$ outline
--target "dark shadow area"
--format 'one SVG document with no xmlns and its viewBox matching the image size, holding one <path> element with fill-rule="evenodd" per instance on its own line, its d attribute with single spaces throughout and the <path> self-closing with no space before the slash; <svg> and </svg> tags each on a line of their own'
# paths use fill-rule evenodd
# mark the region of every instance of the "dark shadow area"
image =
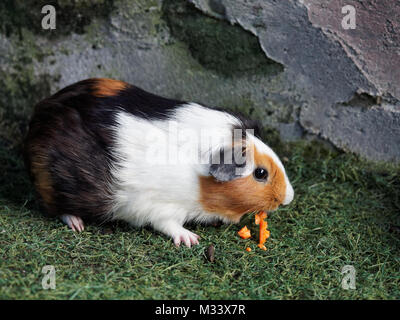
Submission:
<svg viewBox="0 0 400 320">
<path fill-rule="evenodd" d="M 18 207 L 24 206 L 30 209 L 38 209 L 38 205 L 35 199 L 34 190 L 23 162 L 22 152 L 18 149 L 8 149 L 0 142 L 0 201 L 4 201 L 8 204 L 14 205 Z"/>
<path fill-rule="evenodd" d="M 193 57 L 202 65 L 206 68 L 214 70 L 225 76 L 229 76 L 240 75 L 244 73 L 259 74 L 273 76 L 283 71 L 283 65 L 266 57 L 262 49 L 256 36 L 236 25 L 232 25 L 228 22 L 207 16 L 202 13 L 193 5 L 187 1 L 181 0 L 165 0 L 162 7 L 163 18 L 167 23 L 173 36 L 186 44 Z M 217 12 L 225 12 L 220 3 Z"/>
<path fill-rule="evenodd" d="M 378 96 L 373 96 L 367 93 L 356 93 L 349 101 L 341 104 L 341 105 L 346 106 L 355 106 L 359 107 L 368 108 L 376 105 L 380 105 L 382 102 L 382 97 Z"/>
</svg>

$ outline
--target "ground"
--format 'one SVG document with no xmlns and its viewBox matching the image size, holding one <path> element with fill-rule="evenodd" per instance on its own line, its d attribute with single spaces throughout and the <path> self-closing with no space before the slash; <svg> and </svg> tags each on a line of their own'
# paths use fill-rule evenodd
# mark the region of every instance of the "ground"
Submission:
<svg viewBox="0 0 400 320">
<path fill-rule="evenodd" d="M 350 155 L 331 150 L 313 142 L 274 145 L 284 162 L 296 193 L 293 203 L 271 214 L 268 220 L 271 236 L 267 243 L 267 251 L 258 250 L 255 239 L 242 240 L 236 232 L 246 224 L 257 235 L 257 228 L 253 222 L 254 215 L 248 215 L 238 225 L 208 226 L 191 226 L 190 229 L 201 236 L 200 244 L 190 249 L 185 247 L 176 248 L 170 239 L 149 229 L 134 229 L 123 223 L 101 226 L 89 225 L 83 233 L 74 233 L 59 221 L 44 218 L 34 199 L 34 195 L 18 154 L 4 148 L 0 150 L 0 273 L 0 299 L 304 299 L 400 299 L 400 232 L 400 167 L 371 164 Z M 51 264 L 56 267 L 56 290 L 42 290 L 42 267 Z M 353 265 L 356 271 L 356 290 L 344 290 L 341 285 L 342 269 L 346 265 Z M 209 263 L 204 252 L 211 243 L 215 245 L 215 262 Z M 252 248 L 251 253 L 244 250 L 248 245 Z"/>
</svg>

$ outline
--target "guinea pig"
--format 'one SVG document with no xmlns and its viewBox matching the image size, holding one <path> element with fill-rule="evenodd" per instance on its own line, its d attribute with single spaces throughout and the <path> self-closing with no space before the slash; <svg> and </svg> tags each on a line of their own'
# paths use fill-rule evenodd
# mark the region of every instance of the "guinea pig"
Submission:
<svg viewBox="0 0 400 320">
<path fill-rule="evenodd" d="M 85 220 L 104 221 L 123 220 L 135 226 L 149 225 L 156 230 L 172 238 L 175 245 L 179 246 L 182 241 L 188 247 L 198 244 L 199 236 L 183 227 L 186 222 L 211 223 L 219 221 L 237 223 L 245 213 L 276 210 L 280 204 L 287 205 L 292 201 L 294 192 L 281 162 L 275 153 L 258 138 L 254 122 L 225 110 L 165 98 L 152 94 L 125 82 L 109 79 L 99 78 L 84 80 L 64 88 L 36 105 L 24 146 L 25 163 L 37 192 L 40 201 L 48 215 L 60 217 L 62 221 L 75 231 L 83 231 Z"/>
</svg>

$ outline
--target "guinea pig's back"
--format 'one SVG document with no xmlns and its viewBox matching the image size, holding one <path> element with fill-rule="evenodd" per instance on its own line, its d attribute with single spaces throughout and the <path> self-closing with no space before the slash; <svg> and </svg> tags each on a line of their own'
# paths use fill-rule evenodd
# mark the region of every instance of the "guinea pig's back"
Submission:
<svg viewBox="0 0 400 320">
<path fill-rule="evenodd" d="M 41 102 L 36 106 L 24 147 L 26 164 L 41 201 L 50 216 L 69 214 L 87 218 L 96 215 L 104 215 L 108 213 L 108 203 L 111 195 L 108 190 L 110 157 L 107 152 L 111 131 L 96 125 L 95 121 L 90 123 L 87 118 L 90 114 L 94 101 L 90 101 L 90 93 L 84 91 L 85 85 L 71 87 Z"/>
<path fill-rule="evenodd" d="M 119 156 L 113 152 L 114 139 L 117 128 L 116 115 L 121 111 L 148 119 L 162 119 L 169 110 L 180 102 L 159 97 L 146 92 L 121 81 L 106 79 L 88 79 L 67 87 L 36 105 L 24 146 L 25 162 L 41 201 L 49 215 L 53 216 L 69 214 L 86 218 L 108 218 L 112 208 L 111 168 L 115 165 L 115 158 Z"/>
</svg>

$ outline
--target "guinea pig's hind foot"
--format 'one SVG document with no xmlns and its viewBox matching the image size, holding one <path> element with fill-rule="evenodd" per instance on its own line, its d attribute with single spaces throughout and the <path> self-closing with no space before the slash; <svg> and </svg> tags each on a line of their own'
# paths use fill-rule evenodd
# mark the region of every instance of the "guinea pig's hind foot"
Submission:
<svg viewBox="0 0 400 320">
<path fill-rule="evenodd" d="M 80 232 L 84 230 L 84 225 L 83 221 L 80 217 L 72 215 L 66 214 L 63 215 L 59 218 L 66 224 L 74 231 L 76 231 Z"/>
</svg>

